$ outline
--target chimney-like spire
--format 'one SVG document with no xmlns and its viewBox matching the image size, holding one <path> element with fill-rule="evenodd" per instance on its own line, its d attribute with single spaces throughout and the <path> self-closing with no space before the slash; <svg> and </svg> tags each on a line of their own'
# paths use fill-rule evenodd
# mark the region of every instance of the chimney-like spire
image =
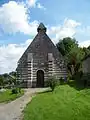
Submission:
<svg viewBox="0 0 90 120">
<path fill-rule="evenodd" d="M 46 32 L 46 28 L 43 23 L 40 23 L 37 29 L 38 33 L 39 31 L 43 31 Z"/>
</svg>

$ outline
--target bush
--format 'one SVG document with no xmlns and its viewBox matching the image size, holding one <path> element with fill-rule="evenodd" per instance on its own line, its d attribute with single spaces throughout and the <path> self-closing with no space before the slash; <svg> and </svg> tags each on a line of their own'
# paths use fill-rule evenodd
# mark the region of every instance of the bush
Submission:
<svg viewBox="0 0 90 120">
<path fill-rule="evenodd" d="M 64 79 L 61 77 L 59 80 L 60 85 L 63 85 L 64 83 Z"/>
<path fill-rule="evenodd" d="M 83 83 L 84 87 L 90 86 L 90 73 L 84 73 L 81 79 L 81 80 Z"/>
<path fill-rule="evenodd" d="M 83 72 L 81 71 L 80 71 L 76 73 L 72 76 L 76 81 L 81 80 L 82 76 L 83 76 Z"/>
<path fill-rule="evenodd" d="M 17 94 L 18 93 L 18 89 L 17 88 L 13 88 L 12 90 L 12 94 Z"/>
<path fill-rule="evenodd" d="M 53 76 L 49 78 L 48 83 L 49 86 L 52 90 L 53 92 L 54 90 L 57 85 L 57 81 L 56 77 L 53 77 Z"/>
<path fill-rule="evenodd" d="M 81 71 L 78 72 L 73 75 L 74 81 L 75 79 L 75 84 L 79 87 L 83 87 L 84 88 L 90 86 L 90 73 L 84 73 Z"/>
</svg>

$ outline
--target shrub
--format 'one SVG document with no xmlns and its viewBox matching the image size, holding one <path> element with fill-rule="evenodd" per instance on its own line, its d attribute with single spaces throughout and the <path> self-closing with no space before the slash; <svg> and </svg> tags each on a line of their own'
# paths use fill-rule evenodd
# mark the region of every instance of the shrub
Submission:
<svg viewBox="0 0 90 120">
<path fill-rule="evenodd" d="M 57 85 L 57 81 L 56 77 L 53 76 L 49 78 L 48 83 L 48 84 L 52 91 L 54 91 L 54 90 Z"/>
<path fill-rule="evenodd" d="M 67 77 L 63 77 L 65 78 L 61 77 L 59 80 L 60 85 L 64 85 L 64 84 L 68 83 L 69 78 Z"/>
<path fill-rule="evenodd" d="M 13 88 L 12 90 L 12 94 L 17 94 L 18 93 L 18 89 L 17 88 Z"/>
<path fill-rule="evenodd" d="M 90 86 L 90 74 L 88 73 L 84 73 L 81 79 L 81 80 L 83 83 L 84 87 Z"/>
<path fill-rule="evenodd" d="M 81 71 L 78 72 L 73 75 L 73 78 L 76 80 L 81 80 L 82 76 L 83 76 L 83 72 Z"/>
<path fill-rule="evenodd" d="M 64 81 L 62 77 L 59 79 L 60 84 L 63 85 L 64 83 Z"/>
</svg>

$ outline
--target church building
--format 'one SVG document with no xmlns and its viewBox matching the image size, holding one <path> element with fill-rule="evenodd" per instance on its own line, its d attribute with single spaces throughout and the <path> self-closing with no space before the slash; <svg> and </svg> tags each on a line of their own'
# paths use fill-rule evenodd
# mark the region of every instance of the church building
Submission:
<svg viewBox="0 0 90 120">
<path fill-rule="evenodd" d="M 67 68 L 63 57 L 51 40 L 46 33 L 47 29 L 44 25 L 45 24 L 41 23 L 40 24 L 37 29 L 37 34 L 31 43 L 25 51 L 21 57 L 18 62 L 17 71 L 17 79 L 22 82 L 22 87 L 30 88 L 31 87 L 42 87 L 46 86 L 47 82 L 49 77 L 54 76 L 58 77 L 56 78 L 58 79 L 67 77 Z"/>
</svg>

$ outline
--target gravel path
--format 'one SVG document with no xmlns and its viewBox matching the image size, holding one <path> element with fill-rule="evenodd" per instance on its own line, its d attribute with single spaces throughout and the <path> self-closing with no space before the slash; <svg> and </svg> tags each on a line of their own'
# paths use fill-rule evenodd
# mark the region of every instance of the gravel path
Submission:
<svg viewBox="0 0 90 120">
<path fill-rule="evenodd" d="M 32 97 L 32 96 L 34 93 L 43 91 L 47 88 L 33 88 L 25 90 L 25 94 L 21 97 L 9 103 L 5 104 L 0 104 L 0 120 L 20 120 L 22 115 L 22 111 L 28 102 L 31 101 Z"/>
</svg>

